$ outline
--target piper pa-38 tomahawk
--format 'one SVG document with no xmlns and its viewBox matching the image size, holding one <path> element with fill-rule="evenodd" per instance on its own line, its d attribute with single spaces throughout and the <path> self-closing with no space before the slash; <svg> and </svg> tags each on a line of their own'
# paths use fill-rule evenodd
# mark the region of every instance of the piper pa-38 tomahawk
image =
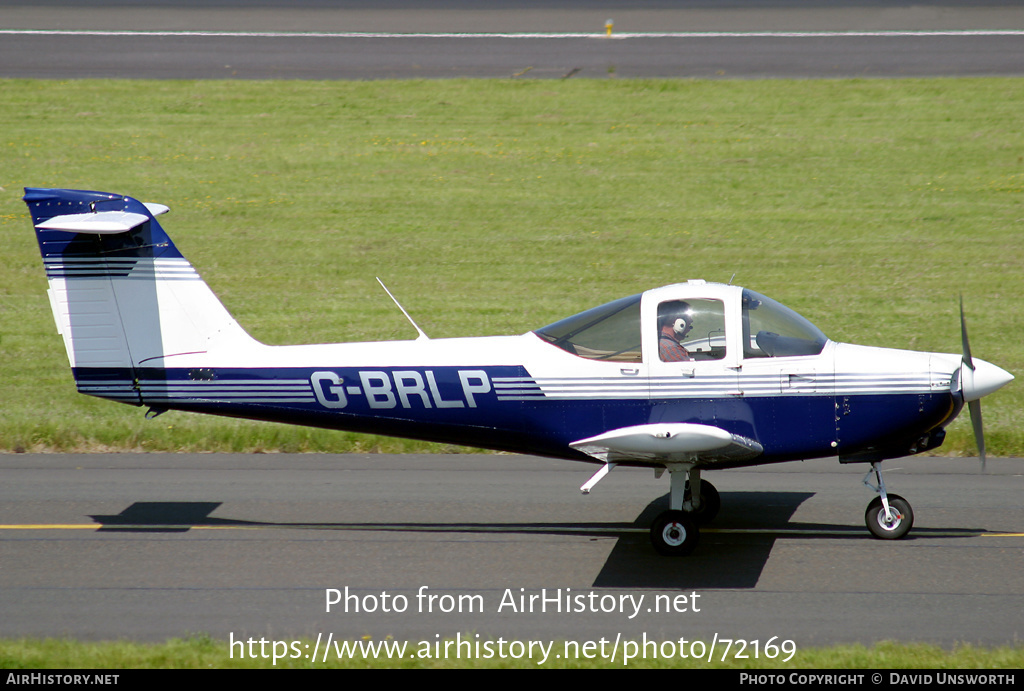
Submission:
<svg viewBox="0 0 1024 691">
<path fill-rule="evenodd" d="M 879 494 L 867 507 L 866 525 L 877 538 L 904 537 L 914 523 L 911 507 L 903 498 L 887 493 L 880 468 L 881 461 L 934 449 L 944 441 L 944 429 L 968 403 L 982 459 L 984 452 L 979 400 L 1014 378 L 1001 368 L 971 356 L 961 310 L 962 355 L 912 352 L 835 343 L 795 311 L 748 289 L 694 280 L 625 297 L 519 336 L 430 340 L 424 334 L 412 341 L 319 345 L 267 346 L 252 339 L 234 320 L 155 220 L 167 207 L 107 193 L 54 189 L 25 189 L 49 284 L 50 303 L 80 392 L 161 412 L 173 409 L 407 437 L 600 463 L 601 467 L 581 488 L 586 493 L 617 464 L 649 467 L 670 473 L 670 508 L 655 519 L 650 534 L 655 549 L 665 555 L 686 555 L 696 546 L 699 524 L 712 520 L 720 507 L 719 495 L 701 471 L 825 457 L 871 464 L 864 481 Z"/>
</svg>

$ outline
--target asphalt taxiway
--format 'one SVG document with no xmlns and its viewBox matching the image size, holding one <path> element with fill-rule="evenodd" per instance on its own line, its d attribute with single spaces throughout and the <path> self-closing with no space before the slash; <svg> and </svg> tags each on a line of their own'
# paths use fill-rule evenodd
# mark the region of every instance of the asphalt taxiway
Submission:
<svg viewBox="0 0 1024 691">
<path fill-rule="evenodd" d="M 657 557 L 648 541 L 647 525 L 666 501 L 667 481 L 641 469 L 617 469 L 586 497 L 577 490 L 593 469 L 584 464 L 508 455 L 213 455 L 160 454 L 40 455 L 0 455 L 1 635 L 154 640 L 200 632 L 226 638 L 232 636 L 382 638 L 429 640 L 470 632 L 495 638 L 595 640 L 606 636 L 766 640 L 774 635 L 802 646 L 886 640 L 1010 644 L 1024 637 L 1024 501 L 1024 460 L 995 458 L 981 475 L 976 459 L 903 459 L 886 463 L 888 489 L 909 499 L 918 515 L 910 539 L 888 542 L 870 538 L 862 517 L 872 493 L 860 484 L 864 469 L 827 460 L 707 474 L 723 495 L 723 511 L 689 558 Z M 656 611 L 654 598 L 698 594 L 686 611 Z M 604 597 L 644 599 L 640 609 L 599 606 Z M 325 606 L 332 591 L 348 596 L 349 609 Z M 580 611 L 553 604 L 558 598 L 584 597 Z M 383 611 L 389 601 L 406 603 L 404 611 Z M 535 596 L 533 610 L 518 605 Z"/>
<path fill-rule="evenodd" d="M 985 5 L 963 2 L 897 3 L 862 0 L 684 2 L 645 0 L 623 4 L 611 2 L 497 0 L 485 4 L 469 0 L 361 2 L 227 0 L 211 3 L 170 0 L 147 3 L 105 0 L 27 2 L 0 0 L 0 76 L 27 78 L 294 79 L 473 78 L 821 78 L 935 76 L 1015 76 L 1024 73 L 1024 6 L 1003 0 L 990 0 Z"/>
</svg>

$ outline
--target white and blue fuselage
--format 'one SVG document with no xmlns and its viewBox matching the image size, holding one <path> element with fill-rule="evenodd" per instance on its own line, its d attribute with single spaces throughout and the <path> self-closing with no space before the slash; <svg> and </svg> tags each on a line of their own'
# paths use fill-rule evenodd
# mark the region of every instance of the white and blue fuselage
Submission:
<svg viewBox="0 0 1024 691">
<path fill-rule="evenodd" d="M 957 379 L 961 356 L 834 344 L 787 309 L 740 287 L 694 281 L 646 291 L 609 316 L 599 315 L 560 343 L 544 329 L 518 336 L 267 347 L 251 338 L 234 321 L 187 260 L 181 256 L 146 206 L 125 197 L 87 192 L 27 190 L 26 199 L 32 209 L 50 285 L 52 305 L 81 392 L 158 410 L 177 409 L 418 438 L 566 458 L 589 458 L 569 444 L 613 429 L 658 423 L 690 423 L 714 426 L 758 443 L 764 450 L 751 458 L 718 460 L 714 465 L 742 465 L 819 457 L 884 458 L 932 448 L 942 442 L 942 429 L 963 407 Z M 698 330 L 690 331 L 690 360 L 666 362 L 659 357 L 658 306 L 684 300 L 696 314 Z M 105 213 L 137 213 L 147 221 L 127 231 L 68 230 L 51 219 Z M 772 352 L 757 346 L 759 328 L 751 334 L 750 318 L 771 307 L 781 314 L 766 324 L 798 344 Z M 606 324 L 606 333 L 587 334 Z"/>
<path fill-rule="evenodd" d="M 770 299 L 742 287 L 694 281 L 654 289 L 604 305 L 519 336 L 269 347 L 254 340 L 236 323 L 155 220 L 167 208 L 108 193 L 27 188 L 26 193 L 49 282 L 51 305 L 80 392 L 159 411 L 174 409 L 399 436 L 579 460 L 685 469 L 730 467 L 834 456 L 841 460 L 873 462 L 927 450 L 942 444 L 944 429 L 966 403 L 1004 385 L 1012 376 L 978 359 L 967 377 L 962 356 L 865 347 L 832 342 L 803 317 Z"/>
</svg>

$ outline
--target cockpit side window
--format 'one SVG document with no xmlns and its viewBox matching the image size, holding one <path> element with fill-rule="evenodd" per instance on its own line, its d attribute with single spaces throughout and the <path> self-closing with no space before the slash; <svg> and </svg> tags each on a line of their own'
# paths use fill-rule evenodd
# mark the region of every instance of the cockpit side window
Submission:
<svg viewBox="0 0 1024 691">
<path fill-rule="evenodd" d="M 791 309 L 754 291 L 744 290 L 742 296 L 742 313 L 744 357 L 749 358 L 804 356 L 819 354 L 828 340 L 824 333 L 806 319 Z"/>
<path fill-rule="evenodd" d="M 724 359 L 726 355 L 726 342 L 724 305 L 721 300 L 706 299 L 668 300 L 658 306 L 657 333 L 659 357 L 663 362 L 714 360 Z"/>
<path fill-rule="evenodd" d="M 588 359 L 638 363 L 642 361 L 641 346 L 640 307 L 641 293 L 611 302 L 538 329 L 534 333 L 546 341 L 575 355 Z"/>
</svg>

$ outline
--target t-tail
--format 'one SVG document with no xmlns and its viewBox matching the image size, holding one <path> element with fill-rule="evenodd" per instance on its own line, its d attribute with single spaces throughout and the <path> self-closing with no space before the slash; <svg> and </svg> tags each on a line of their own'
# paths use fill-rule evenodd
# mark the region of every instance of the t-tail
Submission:
<svg viewBox="0 0 1024 691">
<path fill-rule="evenodd" d="M 58 332 L 62 335 L 79 392 L 136 405 L 144 404 L 138 384 L 139 370 L 172 367 L 176 357 L 188 355 L 190 363 L 201 362 L 203 353 L 260 346 L 240 327 L 163 230 L 155 217 L 168 210 L 166 206 L 142 203 L 129 197 L 91 191 L 27 188 L 24 200 L 29 207 L 48 279 L 50 302 Z"/>
</svg>

